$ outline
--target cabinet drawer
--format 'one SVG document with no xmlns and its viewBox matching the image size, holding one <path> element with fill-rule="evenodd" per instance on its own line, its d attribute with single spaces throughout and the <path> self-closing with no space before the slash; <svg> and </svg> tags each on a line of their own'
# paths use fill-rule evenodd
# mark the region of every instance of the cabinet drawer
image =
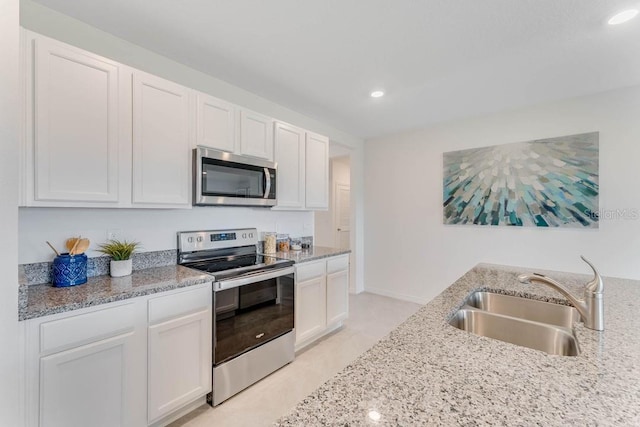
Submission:
<svg viewBox="0 0 640 427">
<path fill-rule="evenodd" d="M 314 278 L 322 276 L 326 274 L 326 264 L 324 260 L 308 263 L 304 263 L 296 266 L 296 278 L 297 282 L 302 282 Z"/>
<path fill-rule="evenodd" d="M 209 283 L 208 286 L 189 289 L 182 292 L 155 298 L 149 300 L 148 305 L 149 309 L 148 313 L 149 319 L 149 324 L 155 324 L 168 319 L 198 311 L 208 307 L 212 301 L 212 288 Z"/>
<path fill-rule="evenodd" d="M 134 304 L 131 303 L 92 312 L 40 324 L 40 353 L 51 353 L 55 351 L 61 351 L 68 348 L 86 344 L 135 330 L 135 313 Z"/>
<path fill-rule="evenodd" d="M 349 265 L 349 255 L 343 255 L 334 257 L 327 260 L 327 273 L 330 274 L 339 271 L 343 270 L 348 269 Z"/>
</svg>

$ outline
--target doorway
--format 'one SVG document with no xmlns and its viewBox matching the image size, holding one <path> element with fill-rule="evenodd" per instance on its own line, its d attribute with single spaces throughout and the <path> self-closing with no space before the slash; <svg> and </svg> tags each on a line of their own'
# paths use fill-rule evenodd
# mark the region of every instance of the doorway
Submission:
<svg viewBox="0 0 640 427">
<path fill-rule="evenodd" d="M 327 211 L 315 211 L 315 228 L 314 245 L 345 249 L 350 249 L 351 243 L 351 187 L 350 182 L 351 178 L 350 155 L 344 155 L 344 151 L 330 149 L 329 176 L 329 207 Z M 332 151 L 339 154 L 332 156 Z"/>
</svg>

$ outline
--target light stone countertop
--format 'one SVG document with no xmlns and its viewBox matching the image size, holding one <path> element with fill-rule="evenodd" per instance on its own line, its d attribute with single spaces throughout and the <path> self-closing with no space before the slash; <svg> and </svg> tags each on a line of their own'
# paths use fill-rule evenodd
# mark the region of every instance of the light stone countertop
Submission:
<svg viewBox="0 0 640 427">
<path fill-rule="evenodd" d="M 18 315 L 20 321 L 78 309 L 176 289 L 213 281 L 213 276 L 188 268 L 176 265 L 171 265 L 134 271 L 130 276 L 115 278 L 106 275 L 89 277 L 86 284 L 67 287 L 55 287 L 50 284 L 33 285 L 20 287 L 24 292 L 24 302 L 19 307 Z"/>
<path fill-rule="evenodd" d="M 272 255 L 282 259 L 292 260 L 298 263 L 308 262 L 340 255 L 348 254 L 352 251 L 335 248 L 319 246 L 312 246 L 310 249 L 306 250 L 283 252 L 279 251 Z"/>
<path fill-rule="evenodd" d="M 640 281 L 605 277 L 605 332 L 588 330 L 579 322 L 574 328 L 582 352 L 578 357 L 557 356 L 475 335 L 450 326 L 447 321 L 473 290 L 484 290 L 567 304 L 560 294 L 541 284 L 525 285 L 517 281 L 517 275 L 532 269 L 480 264 L 467 273 L 359 358 L 306 398 L 289 414 L 275 424 L 285 426 L 339 425 L 343 426 L 378 425 L 409 426 L 418 425 L 451 426 L 459 425 L 548 426 L 640 426 Z M 565 283 L 577 296 L 590 276 L 536 270 Z M 382 416 L 377 422 L 368 417 L 369 411 L 377 411 Z"/>
</svg>

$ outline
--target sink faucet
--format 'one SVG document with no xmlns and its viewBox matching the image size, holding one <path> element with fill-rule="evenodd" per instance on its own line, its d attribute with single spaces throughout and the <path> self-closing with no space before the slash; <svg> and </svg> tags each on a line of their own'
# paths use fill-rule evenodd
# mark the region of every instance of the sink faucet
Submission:
<svg viewBox="0 0 640 427">
<path fill-rule="evenodd" d="M 518 280 L 522 283 L 526 283 L 537 282 L 548 285 L 556 290 L 566 297 L 570 302 L 579 312 L 586 327 L 595 330 L 600 331 L 604 330 L 604 301 L 603 303 L 604 284 L 602 278 L 594 266 L 583 256 L 581 256 L 582 260 L 590 266 L 594 273 L 595 277 L 585 285 L 583 298 L 577 298 L 570 293 L 563 285 L 553 279 L 538 273 L 519 275 Z"/>
</svg>

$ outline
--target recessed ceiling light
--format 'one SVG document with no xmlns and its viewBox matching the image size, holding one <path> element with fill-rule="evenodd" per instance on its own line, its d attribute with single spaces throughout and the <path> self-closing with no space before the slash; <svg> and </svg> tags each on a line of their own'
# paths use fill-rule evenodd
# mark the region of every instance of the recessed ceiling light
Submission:
<svg viewBox="0 0 640 427">
<path fill-rule="evenodd" d="M 384 94 L 384 92 L 380 90 L 376 90 L 376 91 L 371 92 L 370 96 L 374 98 L 378 98 L 383 96 Z"/>
<path fill-rule="evenodd" d="M 381 419 L 381 415 L 378 411 L 372 410 L 368 413 L 368 417 L 373 421 L 378 421 Z"/>
<path fill-rule="evenodd" d="M 639 12 L 637 9 L 630 9 L 618 13 L 610 18 L 608 21 L 608 25 L 616 25 L 621 24 L 630 20 L 634 18 Z"/>
</svg>

